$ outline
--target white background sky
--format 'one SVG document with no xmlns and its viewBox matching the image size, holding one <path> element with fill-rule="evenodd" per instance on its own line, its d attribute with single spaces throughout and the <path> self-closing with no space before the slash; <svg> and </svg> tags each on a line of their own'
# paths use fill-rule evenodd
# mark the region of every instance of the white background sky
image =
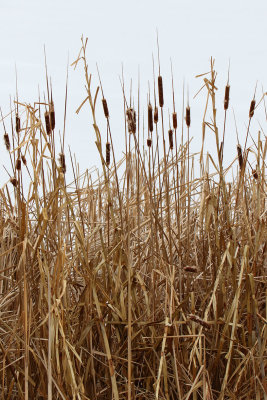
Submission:
<svg viewBox="0 0 267 400">
<path fill-rule="evenodd" d="M 38 84 L 42 92 L 46 90 L 43 49 L 44 43 L 46 47 L 49 74 L 52 79 L 56 113 L 56 128 L 62 130 L 67 59 L 74 60 L 79 51 L 81 34 L 88 38 L 88 57 L 89 69 L 93 76 L 93 85 L 97 84 L 95 63 L 98 62 L 111 116 L 111 127 L 118 155 L 123 148 L 124 141 L 122 96 L 119 79 L 123 61 L 127 91 L 133 77 L 133 88 L 136 95 L 138 71 L 140 67 L 142 97 L 145 104 L 149 78 L 152 84 L 152 51 L 156 56 L 156 28 L 159 33 L 161 64 L 165 92 L 166 108 L 171 107 L 170 57 L 172 57 L 177 107 L 180 116 L 181 112 L 183 79 L 189 88 L 192 119 L 191 133 L 194 138 L 194 150 L 198 149 L 201 138 L 201 119 L 204 108 L 204 98 L 202 94 L 193 101 L 193 96 L 203 83 L 200 79 L 195 79 L 196 74 L 208 71 L 210 55 L 215 58 L 218 75 L 218 117 L 222 119 L 224 87 L 227 79 L 228 62 L 231 58 L 230 82 L 231 86 L 230 103 L 235 110 L 241 142 L 244 140 L 250 102 L 253 96 L 256 80 L 258 84 L 257 100 L 261 97 L 262 85 L 266 92 L 266 64 L 267 0 L 242 1 L 182 0 L 141 0 L 86 1 L 48 0 L 44 1 L 30 0 L 0 0 L 0 80 L 1 106 L 5 115 L 9 110 L 9 96 L 15 96 L 15 62 L 18 73 L 19 99 L 29 103 L 37 100 Z M 81 171 L 100 162 L 94 144 L 94 136 L 88 106 L 77 116 L 74 112 L 85 97 L 82 67 L 75 71 L 69 68 L 69 98 L 67 119 L 66 140 L 79 160 Z M 226 141 L 226 159 L 230 160 L 235 154 L 236 138 L 232 114 L 230 109 Z M 260 122 L 265 130 L 266 122 L 262 106 L 256 112 L 251 129 L 252 136 L 256 137 Z M 214 142 L 212 134 L 208 132 L 206 149 L 212 151 Z M 5 182 L 8 178 L 1 165 L 0 172 L 0 183 Z M 0 148 L 1 159 L 5 160 L 3 144 Z M 99 115 L 102 120 L 102 108 L 99 101 Z"/>
</svg>

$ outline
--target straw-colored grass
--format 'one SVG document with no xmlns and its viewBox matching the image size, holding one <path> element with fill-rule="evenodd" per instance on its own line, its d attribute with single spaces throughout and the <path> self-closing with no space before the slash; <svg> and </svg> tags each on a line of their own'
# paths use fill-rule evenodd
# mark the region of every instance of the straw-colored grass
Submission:
<svg viewBox="0 0 267 400">
<path fill-rule="evenodd" d="M 66 161 L 63 134 L 60 149 L 56 150 L 58 130 L 53 100 L 49 90 L 47 104 L 28 105 L 16 100 L 12 136 L 6 137 L 7 118 L 3 117 L 5 146 L 10 155 L 10 180 L 0 192 L 0 399 L 143 399 L 190 400 L 233 399 L 259 400 L 267 398 L 266 367 L 267 317 L 266 312 L 266 244 L 267 240 L 266 187 L 266 164 L 267 140 L 262 128 L 257 134 L 249 122 L 257 113 L 264 112 L 263 101 L 248 109 L 249 125 L 247 135 L 252 134 L 254 147 L 240 146 L 232 167 L 238 171 L 231 179 L 223 162 L 223 142 L 227 129 L 226 118 L 230 95 L 223 103 L 216 106 L 214 60 L 211 61 L 209 74 L 204 76 L 204 87 L 207 92 L 207 104 L 203 121 L 203 140 L 201 152 L 194 156 L 190 150 L 190 107 L 185 108 L 185 124 L 180 123 L 173 105 L 173 126 L 166 127 L 168 121 L 163 101 L 163 77 L 158 79 L 159 96 L 148 102 L 148 147 L 144 152 L 138 108 L 134 109 L 123 88 L 125 102 L 126 150 L 124 158 L 116 163 L 109 118 L 108 104 L 101 85 L 107 131 L 102 133 L 96 120 L 97 94 L 91 92 L 91 77 L 86 60 L 86 42 L 82 42 L 82 48 L 75 65 L 83 62 L 87 94 L 86 101 L 90 106 L 102 168 L 96 180 L 88 171 L 81 175 L 72 155 Z M 204 137 L 208 127 L 217 145 L 217 154 L 208 154 L 204 159 Z M 225 108 L 225 121 L 223 130 L 216 125 L 216 107 Z M 66 168 L 73 171 L 74 181 L 66 185 Z M 193 160 L 200 159 L 199 175 L 195 176 Z M 211 111 L 212 121 L 208 119 L 207 107 Z M 165 137 L 168 130 L 171 146 Z M 159 157 L 161 146 L 164 158 Z"/>
</svg>

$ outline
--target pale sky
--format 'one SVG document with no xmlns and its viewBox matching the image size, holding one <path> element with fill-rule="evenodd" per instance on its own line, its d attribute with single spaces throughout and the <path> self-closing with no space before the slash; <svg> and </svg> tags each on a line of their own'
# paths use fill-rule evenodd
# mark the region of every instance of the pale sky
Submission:
<svg viewBox="0 0 267 400">
<path fill-rule="evenodd" d="M 129 95 L 130 79 L 133 78 L 133 91 L 137 102 L 138 67 L 140 71 L 142 107 L 146 107 L 148 79 L 152 85 L 152 52 L 156 57 L 156 29 L 159 33 L 161 65 L 166 102 L 166 113 L 172 102 L 171 94 L 170 59 L 172 59 L 177 110 L 181 116 L 183 79 L 188 87 L 192 118 L 191 134 L 194 138 L 193 150 L 199 149 L 201 138 L 201 122 L 205 104 L 203 95 L 193 98 L 203 82 L 194 75 L 208 71 L 211 55 L 215 58 L 215 67 L 218 72 L 218 119 L 223 117 L 223 98 L 229 59 L 231 63 L 230 76 L 230 105 L 235 111 L 240 139 L 244 142 L 250 102 L 253 96 L 255 85 L 258 80 L 257 101 L 267 88 L 266 75 L 267 60 L 266 43 L 267 0 L 202 1 L 158 0 L 69 1 L 55 0 L 40 1 L 34 0 L 0 0 L 0 57 L 1 106 L 4 114 L 9 113 L 9 96 L 15 97 L 15 63 L 18 71 L 19 100 L 30 103 L 37 100 L 39 84 L 41 93 L 45 91 L 44 44 L 47 52 L 48 71 L 52 81 L 57 121 L 55 129 L 62 131 L 67 60 L 73 61 L 79 52 L 81 34 L 88 38 L 88 61 L 94 88 L 98 83 L 95 64 L 98 63 L 111 117 L 111 128 L 119 159 L 124 146 L 123 103 L 119 77 L 123 63 L 127 93 Z M 67 118 L 66 140 L 79 161 L 81 172 L 95 164 L 100 165 L 94 142 L 94 135 L 88 106 L 77 116 L 75 111 L 85 97 L 83 70 L 80 66 L 76 71 L 69 69 L 69 98 Z M 235 155 L 236 137 L 231 108 L 228 128 L 226 132 L 226 158 L 229 162 Z M 260 122 L 264 130 L 266 125 L 263 107 L 259 107 L 251 127 L 251 134 L 256 137 Z M 0 185 L 9 179 L 1 165 L 0 172 Z M 215 141 L 210 133 L 206 148 L 212 151 Z M 99 126 L 105 125 L 99 100 Z M 1 159 L 5 162 L 5 148 L 1 145 Z"/>
</svg>

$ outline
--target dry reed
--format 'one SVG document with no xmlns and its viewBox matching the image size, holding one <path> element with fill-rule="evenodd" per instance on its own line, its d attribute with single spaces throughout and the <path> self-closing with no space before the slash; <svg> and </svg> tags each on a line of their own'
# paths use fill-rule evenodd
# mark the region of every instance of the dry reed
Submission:
<svg viewBox="0 0 267 400">
<path fill-rule="evenodd" d="M 64 144 L 60 147 L 59 166 L 55 158 L 55 123 L 54 104 L 50 104 L 48 130 L 46 117 L 39 123 L 38 111 L 26 104 L 19 106 L 25 110 L 25 140 L 17 147 L 17 134 L 6 148 L 15 156 L 11 158 L 12 177 L 0 192 L 0 399 L 8 399 L 115 399 L 218 400 L 229 399 L 257 400 L 266 399 L 266 351 L 267 331 L 266 299 L 267 233 L 266 198 L 266 138 L 261 130 L 250 152 L 254 166 L 252 174 L 248 163 L 244 162 L 241 147 L 237 146 L 240 170 L 229 179 L 229 167 L 223 168 L 223 148 L 216 121 L 214 60 L 212 60 L 209 78 L 204 81 L 207 91 L 207 102 L 213 114 L 212 120 L 208 122 L 205 110 L 204 123 L 213 132 L 217 145 L 217 157 L 208 153 L 205 165 L 201 157 L 199 176 L 194 174 L 193 156 L 189 151 L 190 107 L 185 108 L 185 119 L 188 130 L 188 141 L 180 142 L 183 126 L 177 131 L 177 117 L 173 117 L 173 127 L 178 136 L 169 133 L 171 156 L 166 152 L 162 161 L 159 156 L 159 144 L 165 146 L 163 110 L 161 127 L 156 125 L 157 146 L 152 145 L 151 137 L 147 139 L 148 150 L 142 153 L 139 141 L 139 116 L 132 107 L 124 107 L 129 132 L 125 156 L 116 164 L 106 100 L 102 102 L 110 142 L 106 142 L 106 158 L 102 152 L 102 137 L 96 117 L 96 96 L 91 91 L 91 80 L 86 59 L 86 41 L 82 40 L 82 50 L 73 65 L 83 62 L 87 94 L 102 168 L 97 177 L 87 171 L 81 175 L 70 151 L 74 182 L 66 184 L 66 166 Z M 163 108 L 163 84 L 159 75 L 157 103 Z M 148 133 L 153 131 L 152 108 L 149 103 L 148 116 Z M 227 88 L 222 108 L 228 110 L 229 92 Z M 15 113 L 16 133 L 20 133 L 20 121 Z M 154 107 L 154 124 L 158 123 L 158 109 Z M 28 159 L 27 168 L 17 168 L 21 159 L 25 165 Z M 255 110 L 255 103 L 249 114 L 251 119 Z M 210 165 L 214 166 L 214 172 L 210 172 Z"/>
</svg>

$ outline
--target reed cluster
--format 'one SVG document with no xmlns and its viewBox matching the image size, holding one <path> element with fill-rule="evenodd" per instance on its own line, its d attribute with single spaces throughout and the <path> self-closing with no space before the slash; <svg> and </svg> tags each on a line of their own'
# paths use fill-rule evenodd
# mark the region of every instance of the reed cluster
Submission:
<svg viewBox="0 0 267 400">
<path fill-rule="evenodd" d="M 214 59 L 210 64 L 210 70 L 204 79 L 208 107 L 213 118 L 209 121 L 206 106 L 202 125 L 203 141 L 199 154 L 190 153 L 191 112 L 188 104 L 180 120 L 173 103 L 172 121 L 167 128 L 167 111 L 164 107 L 163 77 L 159 74 L 153 101 L 148 101 L 145 145 L 141 140 L 140 118 L 123 88 L 126 148 L 124 157 L 116 163 L 110 121 L 111 116 L 101 83 L 103 113 L 106 123 L 107 133 L 100 132 L 96 116 L 98 90 L 92 94 L 91 80 L 86 59 L 86 41 L 82 41 L 82 47 L 78 58 L 73 64 L 83 63 L 87 93 L 85 102 L 89 103 L 102 168 L 95 180 L 88 170 L 80 174 L 73 155 L 65 159 L 64 134 L 58 151 L 55 138 L 59 130 L 55 122 L 55 111 L 50 89 L 45 103 L 37 102 L 32 106 L 17 100 L 11 118 L 10 132 L 6 131 L 7 117 L 2 116 L 4 142 L 2 149 L 10 154 L 9 181 L 0 192 L 0 399 L 11 399 L 152 399 L 181 400 L 266 399 L 266 342 L 267 338 L 266 291 L 267 244 L 266 181 L 266 163 L 267 141 L 262 128 L 257 133 L 250 123 L 247 134 L 251 134 L 255 144 L 249 148 L 238 143 L 238 152 L 230 167 L 223 164 L 223 147 L 229 101 L 230 85 L 226 85 L 224 103 L 216 105 Z M 217 147 L 217 154 L 204 154 L 205 129 L 210 130 Z M 248 108 L 249 121 L 262 110 L 254 98 Z M 216 125 L 216 107 L 222 107 L 225 113 L 224 129 Z M 66 184 L 66 169 L 73 171 L 73 182 Z M 199 160 L 199 174 L 195 173 L 195 160 Z M 237 174 L 229 175 L 230 168 L 237 168 Z M 164 141 L 168 130 L 169 142 Z"/>
</svg>

